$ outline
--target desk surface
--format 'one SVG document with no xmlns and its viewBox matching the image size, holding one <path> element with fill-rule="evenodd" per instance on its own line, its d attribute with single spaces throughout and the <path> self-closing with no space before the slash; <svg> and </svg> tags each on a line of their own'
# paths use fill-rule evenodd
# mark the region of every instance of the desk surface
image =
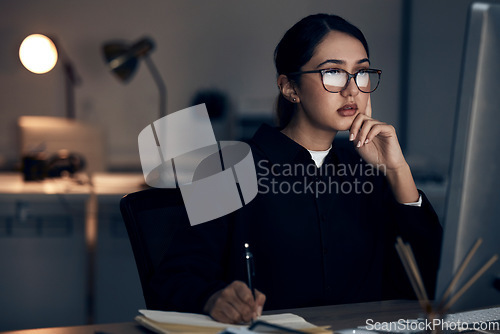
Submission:
<svg viewBox="0 0 500 334">
<path fill-rule="evenodd" d="M 366 303 L 327 306 L 284 310 L 269 312 L 264 312 L 265 314 L 282 313 L 288 312 L 296 314 L 303 317 L 308 321 L 316 325 L 330 325 L 334 330 L 338 330 L 348 328 L 353 328 L 366 325 L 366 319 L 372 319 L 375 321 L 396 321 L 400 319 L 414 319 L 421 315 L 421 310 L 417 301 L 383 301 Z M 94 334 L 143 334 L 151 332 L 134 322 L 128 322 L 124 323 L 108 324 L 40 329 L 25 330 L 5 332 L 2 334 Z"/>
<path fill-rule="evenodd" d="M 0 173 L 0 194 L 11 195 L 25 195 L 32 194 L 37 195 L 41 194 L 45 195 L 56 194 L 89 194 L 91 190 L 87 176 L 83 174 L 79 174 L 73 178 L 48 178 L 42 181 L 35 181 L 25 182 L 21 173 Z M 94 190 L 97 195 L 122 195 L 139 190 L 144 189 L 144 178 L 143 174 L 135 173 L 94 173 L 92 176 L 92 183 L 94 186 Z"/>
</svg>

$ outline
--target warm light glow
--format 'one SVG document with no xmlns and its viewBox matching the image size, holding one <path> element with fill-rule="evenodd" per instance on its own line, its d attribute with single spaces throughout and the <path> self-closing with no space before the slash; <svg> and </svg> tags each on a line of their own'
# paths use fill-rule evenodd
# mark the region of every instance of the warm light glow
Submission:
<svg viewBox="0 0 500 334">
<path fill-rule="evenodd" d="M 24 40 L 21 44 L 19 51 L 19 56 L 22 63 L 28 70 L 34 73 L 41 74 L 48 72 L 55 66 L 58 56 L 57 50 L 53 42 L 46 36 L 39 34 L 32 34 L 24 39 Z"/>
</svg>

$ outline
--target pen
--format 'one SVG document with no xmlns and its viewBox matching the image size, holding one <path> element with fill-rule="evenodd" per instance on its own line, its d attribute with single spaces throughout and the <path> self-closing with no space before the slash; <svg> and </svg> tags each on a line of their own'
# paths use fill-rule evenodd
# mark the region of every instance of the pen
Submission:
<svg viewBox="0 0 500 334">
<path fill-rule="evenodd" d="M 252 253 L 250 252 L 249 245 L 248 243 L 245 243 L 245 257 L 247 269 L 248 281 L 248 286 L 252 293 L 254 299 L 255 301 L 255 293 L 253 285 L 253 282 L 255 277 L 255 273 Z"/>
</svg>

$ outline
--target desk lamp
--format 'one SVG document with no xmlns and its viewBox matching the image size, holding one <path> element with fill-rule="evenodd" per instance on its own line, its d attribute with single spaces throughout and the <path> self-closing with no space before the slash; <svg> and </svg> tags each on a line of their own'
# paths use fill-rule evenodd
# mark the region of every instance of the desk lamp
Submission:
<svg viewBox="0 0 500 334">
<path fill-rule="evenodd" d="M 66 124 L 72 125 L 75 121 L 75 108 L 74 87 L 81 82 L 67 56 L 57 44 L 54 39 L 41 34 L 31 34 L 24 39 L 19 48 L 19 58 L 24 67 L 32 73 L 41 74 L 47 73 L 53 69 L 59 60 L 63 67 L 65 78 L 66 116 Z M 52 149 L 58 149 L 58 153 L 49 159 L 40 152 L 30 153 L 22 156 L 24 177 L 26 181 L 39 180 L 43 179 L 47 176 L 54 177 L 60 175 L 61 171 L 67 170 L 70 174 L 83 168 L 83 156 L 78 158 L 82 163 L 76 163 L 68 158 L 68 153 L 61 151 L 61 149 L 67 149 L 66 145 L 69 138 L 67 137 L 58 143 L 64 142 L 63 147 L 52 147 Z M 44 129 L 44 124 L 61 124 L 59 118 L 31 116 L 32 119 L 30 128 L 32 131 L 22 135 L 22 141 L 29 139 L 44 142 L 43 146 L 37 146 L 37 152 L 41 147 L 45 147 L 45 140 L 52 138 L 48 132 L 46 135 L 41 131 Z M 23 125 L 26 121 L 20 118 L 19 123 L 22 129 L 28 129 Z"/>
<path fill-rule="evenodd" d="M 64 68 L 66 88 L 66 117 L 73 120 L 75 117 L 74 87 L 80 83 L 80 80 L 67 56 L 60 47 L 56 46 L 55 40 L 40 34 L 32 34 L 25 38 L 21 44 L 19 50 L 19 55 L 21 62 L 25 68 L 34 73 L 39 74 L 43 74 L 49 72 L 56 64 L 59 57 Z"/>
<path fill-rule="evenodd" d="M 160 118 L 167 115 L 166 106 L 166 87 L 158 70 L 149 56 L 149 54 L 154 48 L 154 42 L 149 38 L 144 38 L 135 43 L 129 44 L 118 41 L 106 42 L 102 48 L 105 60 L 109 68 L 121 82 L 128 83 L 135 72 L 140 58 L 144 59 L 145 62 L 154 79 L 159 91 L 159 114 Z"/>
</svg>

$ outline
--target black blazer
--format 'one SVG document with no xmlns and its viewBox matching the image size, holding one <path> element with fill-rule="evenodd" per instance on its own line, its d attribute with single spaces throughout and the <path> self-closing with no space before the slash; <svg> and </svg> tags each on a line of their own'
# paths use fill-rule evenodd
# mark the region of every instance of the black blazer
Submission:
<svg viewBox="0 0 500 334">
<path fill-rule="evenodd" d="M 267 295 L 265 309 L 278 309 L 415 297 L 394 247 L 398 235 L 411 244 L 421 270 L 427 290 L 433 295 L 440 253 L 442 230 L 435 212 L 422 192 L 423 202 L 421 208 L 400 204 L 395 201 L 386 181 L 383 167 L 377 170 L 366 164 L 353 149 L 332 148 L 319 170 L 314 164 L 308 151 L 274 128 L 263 124 L 249 143 L 254 157 L 259 185 L 259 193 L 253 201 L 241 209 L 227 216 L 183 230 L 177 234 L 150 286 L 157 292 L 157 304 L 159 309 L 201 313 L 205 303 L 212 294 L 235 280 L 246 281 L 246 268 L 244 258 L 244 243 L 249 243 L 255 259 L 255 287 Z"/>
</svg>

